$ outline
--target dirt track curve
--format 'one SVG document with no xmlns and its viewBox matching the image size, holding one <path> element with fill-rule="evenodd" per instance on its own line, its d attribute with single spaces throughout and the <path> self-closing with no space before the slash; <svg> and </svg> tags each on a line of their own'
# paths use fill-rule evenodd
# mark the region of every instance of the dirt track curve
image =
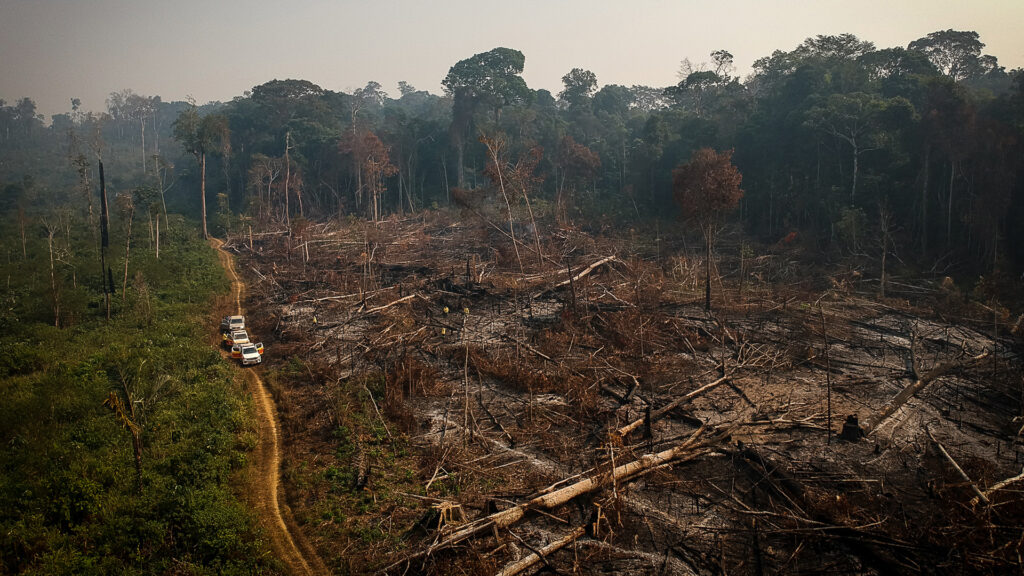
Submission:
<svg viewBox="0 0 1024 576">
<path fill-rule="evenodd" d="M 282 507 L 279 488 L 280 484 L 280 455 L 279 424 L 275 405 L 265 384 L 255 369 L 245 372 L 253 385 L 253 393 L 256 401 L 259 424 L 259 443 L 255 452 L 256 458 L 253 464 L 253 478 L 247 498 L 255 505 L 261 523 L 270 541 L 274 554 L 284 563 L 289 574 L 296 575 L 320 575 L 329 573 L 315 551 L 296 528 L 286 504 Z M 211 237 L 211 243 L 216 249 L 222 265 L 232 277 L 232 286 L 237 314 L 243 314 L 241 300 L 245 286 L 236 271 L 233 257 L 222 249 L 223 241 Z"/>
</svg>

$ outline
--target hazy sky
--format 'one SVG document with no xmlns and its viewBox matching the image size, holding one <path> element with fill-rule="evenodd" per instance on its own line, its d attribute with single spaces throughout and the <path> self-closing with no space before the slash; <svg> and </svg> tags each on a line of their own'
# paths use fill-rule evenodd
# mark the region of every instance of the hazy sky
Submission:
<svg viewBox="0 0 1024 576">
<path fill-rule="evenodd" d="M 303 78 L 331 90 L 350 91 L 376 79 L 394 97 L 398 80 L 437 94 L 451 64 L 499 45 L 517 49 L 526 55 L 525 79 L 530 87 L 559 91 L 561 76 L 575 66 L 593 70 L 600 84 L 667 86 L 676 83 L 680 60 L 706 61 L 711 50 L 726 49 L 734 55 L 738 73 L 747 74 L 753 61 L 777 49 L 790 50 L 810 35 L 850 32 L 881 47 L 901 46 L 928 33 L 949 28 L 978 31 L 987 48 L 1008 69 L 1024 66 L 1024 0 L 819 0 L 793 1 L 720 0 L 715 2 L 652 0 L 613 1 L 599 0 L 453 0 L 274 0 L 0 0 L 0 97 L 10 102 L 27 95 L 33 98 L 46 116 L 70 110 L 70 97 L 80 97 L 86 109 L 103 110 L 108 93 L 128 87 L 143 95 L 178 101 L 191 94 L 197 101 L 228 100 L 270 79 Z"/>
</svg>

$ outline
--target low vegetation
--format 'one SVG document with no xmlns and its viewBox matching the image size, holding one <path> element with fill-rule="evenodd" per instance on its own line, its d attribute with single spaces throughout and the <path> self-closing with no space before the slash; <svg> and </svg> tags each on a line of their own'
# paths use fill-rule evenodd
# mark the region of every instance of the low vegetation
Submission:
<svg viewBox="0 0 1024 576">
<path fill-rule="evenodd" d="M 3 310 L 0 319 L 0 534 L 0 572 L 32 574 L 104 573 L 168 574 L 246 574 L 275 572 L 250 513 L 234 491 L 233 481 L 257 439 L 250 408 L 231 371 L 209 341 L 207 317 L 214 297 L 228 287 L 216 258 L 191 225 L 179 220 L 157 259 L 141 237 L 142 250 L 134 251 L 127 295 L 113 294 L 111 319 L 106 321 L 95 240 L 82 218 L 32 205 L 26 213 L 4 215 Z M 40 222 L 59 223 L 55 240 Z"/>
</svg>

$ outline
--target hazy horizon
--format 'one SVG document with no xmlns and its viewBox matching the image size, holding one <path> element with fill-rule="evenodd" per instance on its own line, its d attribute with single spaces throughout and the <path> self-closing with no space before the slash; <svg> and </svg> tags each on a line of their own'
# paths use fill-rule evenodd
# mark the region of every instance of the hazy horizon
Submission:
<svg viewBox="0 0 1024 576">
<path fill-rule="evenodd" d="M 969 4 L 951 1 L 861 2 L 823 1 L 812 4 L 736 0 L 709 6 L 702 3 L 647 0 L 631 3 L 566 0 L 554 3 L 531 0 L 513 5 L 459 0 L 438 5 L 402 0 L 375 2 L 301 0 L 286 8 L 262 0 L 204 3 L 191 0 L 162 4 L 107 0 L 72 2 L 65 0 L 0 0 L 0 97 L 10 102 L 31 96 L 46 117 L 70 110 L 71 97 L 81 98 L 85 110 L 102 111 L 109 93 L 125 89 L 171 101 L 193 96 L 198 102 L 226 101 L 270 79 L 302 78 L 329 90 L 349 92 L 376 80 L 390 96 L 398 96 L 397 83 L 403 80 L 420 89 L 440 94 L 440 83 L 450 67 L 459 60 L 501 45 L 519 50 L 527 57 L 523 77 L 531 88 L 559 92 L 563 75 L 575 66 L 594 71 L 600 84 L 667 86 L 676 83 L 680 62 L 686 57 L 696 64 L 706 61 L 711 50 L 724 49 L 734 54 L 737 74 L 745 77 L 756 59 L 778 50 L 791 50 L 809 36 L 850 32 L 880 48 L 901 46 L 940 29 L 974 30 L 1006 70 L 1024 66 L 1024 42 L 1015 28 L 1024 20 L 1024 2 L 1005 0 Z"/>
</svg>

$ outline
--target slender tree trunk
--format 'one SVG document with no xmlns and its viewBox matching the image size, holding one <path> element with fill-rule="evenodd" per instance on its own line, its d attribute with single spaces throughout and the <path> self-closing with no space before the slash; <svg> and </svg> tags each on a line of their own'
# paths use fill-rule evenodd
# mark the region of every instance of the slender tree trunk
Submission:
<svg viewBox="0 0 1024 576">
<path fill-rule="evenodd" d="M 887 278 L 886 271 L 887 245 L 887 233 L 883 238 L 883 245 L 881 261 L 880 295 L 881 298 L 885 298 Z"/>
<path fill-rule="evenodd" d="M 137 487 L 140 494 L 143 490 L 142 475 L 142 448 L 141 431 L 131 430 L 134 457 L 137 481 Z"/>
<path fill-rule="evenodd" d="M 706 253 L 705 268 L 706 277 L 705 288 L 705 308 L 707 311 L 711 311 L 711 271 L 712 249 L 712 234 L 711 225 L 707 224 L 705 227 Z"/>
<path fill-rule="evenodd" d="M 886 269 L 888 249 L 890 241 L 891 215 L 888 208 L 887 203 L 882 203 L 879 208 L 880 224 L 882 235 L 881 241 L 882 243 L 881 266 L 880 291 L 880 297 L 884 298 L 885 296 L 888 278 Z"/>
<path fill-rule="evenodd" d="M 60 299 L 55 272 L 54 249 L 53 250 L 55 230 L 49 223 L 45 224 L 47 228 L 50 270 L 51 288 L 51 292 L 53 300 L 54 318 L 54 326 L 59 328 L 60 312 Z"/>
<path fill-rule="evenodd" d="M 126 294 L 130 253 L 130 244 L 132 233 L 132 228 L 134 212 L 134 205 L 133 203 L 129 205 L 128 222 L 125 243 L 125 261 L 122 292 L 122 306 L 126 305 Z"/>
<path fill-rule="evenodd" d="M 950 174 L 948 200 L 946 236 L 946 242 L 947 248 L 951 246 L 952 212 L 953 208 L 954 192 L 955 163 L 951 160 L 950 165 Z"/>
<path fill-rule="evenodd" d="M 543 254 L 539 238 L 539 232 L 529 198 L 525 186 L 521 190 L 525 200 L 533 229 L 535 238 L 535 243 L 539 266 L 543 269 Z"/>
<path fill-rule="evenodd" d="M 857 188 L 859 169 L 859 154 L 860 152 L 856 144 L 856 140 L 851 139 L 851 143 L 853 147 L 853 172 L 852 177 L 851 200 L 851 205 L 854 205 Z"/>
<path fill-rule="evenodd" d="M 99 161 L 99 167 L 101 206 L 100 226 L 101 230 L 101 247 L 100 251 L 101 263 L 101 278 L 104 288 L 104 297 L 106 312 L 106 319 L 110 321 L 110 284 L 108 281 L 109 274 L 106 264 L 106 254 L 109 247 L 109 208 L 105 183 L 104 169 L 102 161 Z"/>
<path fill-rule="evenodd" d="M 159 175 L 160 192 L 163 215 L 167 231 L 170 230 L 166 205 L 165 194 L 169 187 L 165 185 L 165 173 L 155 159 L 154 161 L 158 165 L 154 168 Z M 91 209 L 91 203 L 90 205 L 90 211 Z"/>
<path fill-rule="evenodd" d="M 290 159 L 289 155 L 290 143 L 290 132 L 286 132 L 286 145 L 284 158 L 286 175 L 285 176 L 284 188 L 285 202 L 285 221 L 290 233 L 291 228 L 290 223 L 290 215 L 289 196 L 290 174 Z"/>
<path fill-rule="evenodd" d="M 827 434 L 827 445 L 831 444 L 832 429 L 831 425 L 832 419 L 831 379 L 830 348 L 827 333 L 825 317 L 820 304 L 819 309 L 824 347 L 824 351 L 826 363 L 826 392 L 827 414 L 827 422 L 826 426 Z"/>
<path fill-rule="evenodd" d="M 412 157 L 411 156 L 407 164 L 407 171 L 408 183 L 406 189 L 406 195 L 408 202 L 408 207 L 411 215 L 415 212 L 413 201 L 413 196 L 415 193 L 415 170 Z"/>
<path fill-rule="evenodd" d="M 22 260 L 27 260 L 27 242 L 25 228 L 25 223 L 26 219 L 24 209 L 23 207 L 19 207 L 19 217 L 20 235 L 22 243 L 23 252 L 23 256 Z"/>
<path fill-rule="evenodd" d="M 140 135 L 142 154 L 142 169 L 144 175 L 146 171 L 146 160 L 145 137 L 145 118 L 143 115 L 140 119 Z"/>
<path fill-rule="evenodd" d="M 921 249 L 922 255 L 926 255 L 928 250 L 928 230 L 929 226 L 928 215 L 928 193 L 930 169 L 930 146 L 926 145 L 925 147 L 923 163 L 923 180 L 921 192 Z"/>
<path fill-rule="evenodd" d="M 200 153 L 201 181 L 201 213 L 202 223 L 203 239 L 209 239 L 207 224 L 206 190 L 206 156 L 205 151 Z"/>
<path fill-rule="evenodd" d="M 464 172 L 464 143 L 460 142 L 456 145 L 457 159 L 457 185 L 460 189 L 465 187 Z"/>
<path fill-rule="evenodd" d="M 446 201 L 449 206 L 451 203 L 450 190 L 450 186 L 448 180 L 447 165 L 444 157 L 442 157 L 442 161 L 441 165 L 442 169 L 442 173 L 444 181 L 446 196 Z"/>
<path fill-rule="evenodd" d="M 521 273 L 525 274 L 514 231 L 513 220 L 513 214 L 508 196 L 504 186 L 503 177 L 501 166 L 502 161 L 495 147 L 494 143 L 488 144 L 488 150 L 491 156 L 492 161 L 495 165 L 497 174 L 499 179 L 499 187 L 507 207 L 508 219 L 510 235 Z"/>
<path fill-rule="evenodd" d="M 158 216 L 155 225 L 155 258 L 159 261 L 160 241 L 160 220 Z"/>
</svg>

